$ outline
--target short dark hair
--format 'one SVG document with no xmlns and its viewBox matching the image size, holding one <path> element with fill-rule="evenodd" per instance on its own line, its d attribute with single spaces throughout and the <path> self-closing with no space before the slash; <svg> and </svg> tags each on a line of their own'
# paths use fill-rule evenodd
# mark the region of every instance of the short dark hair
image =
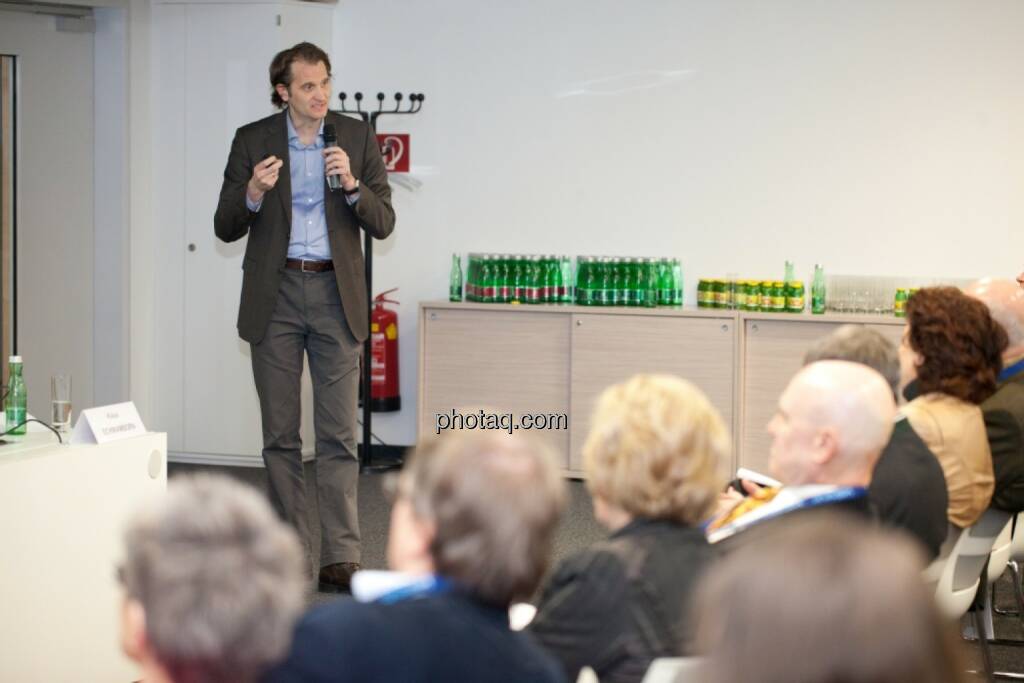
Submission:
<svg viewBox="0 0 1024 683">
<path fill-rule="evenodd" d="M 997 377 L 1002 368 L 1001 355 L 1009 343 L 1006 332 L 991 316 L 985 304 L 954 287 L 943 286 L 923 288 L 911 296 L 907 303 L 908 344 L 924 359 L 916 371 L 920 393 L 941 392 L 971 403 L 979 404 L 996 391 Z"/>
<path fill-rule="evenodd" d="M 278 84 L 283 85 L 286 89 L 290 86 L 292 79 L 291 64 L 296 61 L 300 61 L 314 65 L 323 61 L 329 76 L 331 72 L 331 63 L 327 53 L 313 43 L 303 42 L 277 53 L 270 64 L 269 72 L 271 87 L 271 100 L 274 106 L 282 109 L 286 104 L 276 90 Z"/>
</svg>

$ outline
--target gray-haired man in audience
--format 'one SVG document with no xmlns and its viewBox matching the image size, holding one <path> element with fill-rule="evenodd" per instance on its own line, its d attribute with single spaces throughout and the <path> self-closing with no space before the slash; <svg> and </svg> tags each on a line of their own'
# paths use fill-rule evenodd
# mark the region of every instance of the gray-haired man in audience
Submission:
<svg viewBox="0 0 1024 683">
<path fill-rule="evenodd" d="M 131 522 L 125 534 L 125 560 L 117 573 L 124 587 L 121 641 L 125 653 L 139 663 L 146 683 L 245 683 L 257 680 L 265 669 L 286 655 L 295 621 L 303 606 L 305 583 L 301 546 L 293 531 L 281 523 L 257 490 L 222 477 L 201 476 L 171 480 L 166 497 L 144 510 Z"/>
<path fill-rule="evenodd" d="M 869 489 L 869 497 L 883 524 L 904 530 L 921 542 L 929 558 L 936 557 L 947 534 L 948 493 L 943 471 L 937 459 L 902 414 L 897 414 L 892 435 L 876 464 Z M 894 398 L 898 395 L 900 376 L 899 356 L 895 345 L 879 332 L 861 325 L 844 325 L 814 344 L 804 357 L 805 364 L 827 359 L 842 360 L 863 364 L 875 370 L 884 377 L 892 389 Z"/>
</svg>

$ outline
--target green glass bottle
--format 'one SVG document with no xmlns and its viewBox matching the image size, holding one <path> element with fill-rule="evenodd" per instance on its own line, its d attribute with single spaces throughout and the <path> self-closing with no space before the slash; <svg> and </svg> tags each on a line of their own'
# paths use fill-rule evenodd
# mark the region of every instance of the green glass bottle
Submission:
<svg viewBox="0 0 1024 683">
<path fill-rule="evenodd" d="M 906 317 L 906 305 L 908 297 L 907 288 L 897 288 L 894 299 L 894 313 L 895 317 Z"/>
<path fill-rule="evenodd" d="M 490 253 L 483 256 L 480 271 L 480 301 L 484 303 L 495 303 L 495 275 L 494 271 L 495 265 L 494 258 Z"/>
<path fill-rule="evenodd" d="M 676 306 L 680 306 L 684 305 L 683 283 L 683 275 L 681 261 L 674 257 L 671 262 L 673 295 L 672 304 Z"/>
<path fill-rule="evenodd" d="M 786 311 L 790 313 L 803 313 L 805 305 L 805 292 L 804 283 L 800 281 L 793 281 L 788 284 L 786 296 Z"/>
<path fill-rule="evenodd" d="M 811 290 L 811 314 L 824 314 L 826 310 L 826 291 L 824 271 L 820 264 L 816 264 L 815 267 Z"/>
<path fill-rule="evenodd" d="M 708 302 L 709 288 L 710 284 L 708 280 L 704 278 L 700 278 L 698 281 L 696 298 L 698 308 L 709 308 Z"/>
<path fill-rule="evenodd" d="M 670 259 L 666 258 L 660 258 L 657 263 L 657 275 L 658 287 L 657 302 L 659 306 L 668 306 L 673 304 L 672 265 Z"/>
<path fill-rule="evenodd" d="M 9 359 L 9 379 L 5 407 L 6 426 L 7 434 L 18 436 L 24 435 L 26 431 L 25 421 L 27 416 L 27 392 L 23 377 L 23 370 L 22 357 L 13 354 Z"/>
<path fill-rule="evenodd" d="M 574 300 L 574 293 L 572 263 L 570 257 L 564 254 L 560 260 L 561 277 L 562 287 L 559 293 L 559 301 L 562 303 L 572 303 Z"/>
<path fill-rule="evenodd" d="M 642 275 L 641 288 L 643 295 L 643 306 L 650 308 L 658 306 L 658 284 L 657 261 L 653 258 L 642 259 L 641 270 Z"/>
<path fill-rule="evenodd" d="M 449 297 L 451 302 L 461 302 L 463 299 L 463 276 L 460 257 L 457 253 L 453 253 L 450 276 L 450 290 Z"/>
</svg>

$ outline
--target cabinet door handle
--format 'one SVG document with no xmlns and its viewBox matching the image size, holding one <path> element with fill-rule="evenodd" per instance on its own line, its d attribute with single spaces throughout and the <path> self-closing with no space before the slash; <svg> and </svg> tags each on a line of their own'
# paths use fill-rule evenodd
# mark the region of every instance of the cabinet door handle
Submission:
<svg viewBox="0 0 1024 683">
<path fill-rule="evenodd" d="M 726 324 L 722 324 L 720 329 L 721 329 L 722 332 L 728 332 L 729 330 L 729 326 Z"/>
<path fill-rule="evenodd" d="M 577 327 L 581 327 L 583 324 L 583 320 L 579 318 L 577 318 L 576 321 L 576 325 Z"/>
<path fill-rule="evenodd" d="M 429 315 L 429 319 L 432 320 L 432 321 L 437 319 L 437 315 L 435 312 L 431 312 Z"/>
<path fill-rule="evenodd" d="M 759 329 L 758 324 L 756 323 L 751 324 L 751 329 L 752 333 L 757 333 Z"/>
<path fill-rule="evenodd" d="M 194 243 L 189 243 L 187 248 L 189 252 L 195 252 L 197 247 Z"/>
</svg>

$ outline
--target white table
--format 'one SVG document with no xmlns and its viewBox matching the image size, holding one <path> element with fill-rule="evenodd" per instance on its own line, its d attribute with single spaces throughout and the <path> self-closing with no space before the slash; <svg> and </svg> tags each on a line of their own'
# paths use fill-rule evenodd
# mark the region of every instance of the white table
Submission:
<svg viewBox="0 0 1024 683">
<path fill-rule="evenodd" d="M 137 680 L 140 672 L 119 650 L 120 589 L 115 579 L 115 566 L 122 556 L 122 533 L 127 520 L 143 501 L 159 497 L 166 489 L 166 434 L 156 432 L 104 445 L 59 445 L 51 432 L 29 433 L 21 442 L 0 446 L 0 681 L 80 681 L 127 682 Z"/>
</svg>

